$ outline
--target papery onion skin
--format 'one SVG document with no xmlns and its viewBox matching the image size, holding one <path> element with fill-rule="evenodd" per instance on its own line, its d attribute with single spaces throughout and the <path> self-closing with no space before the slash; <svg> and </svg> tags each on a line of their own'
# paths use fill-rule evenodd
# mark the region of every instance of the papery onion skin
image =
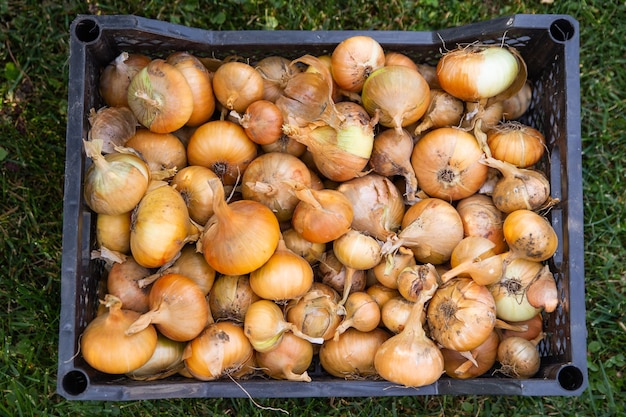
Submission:
<svg viewBox="0 0 626 417">
<path fill-rule="evenodd" d="M 181 141 L 174 135 L 170 133 L 156 133 L 144 128 L 139 128 L 131 138 L 126 142 L 126 146 L 134 149 L 138 151 L 146 161 L 153 172 L 168 169 L 181 169 L 187 166 L 187 160 L 185 147 Z"/>
<path fill-rule="evenodd" d="M 419 72 L 405 66 L 386 66 L 375 71 L 369 76 L 363 86 L 362 97 L 364 107 L 372 117 L 379 109 L 379 123 L 383 126 L 399 130 L 419 120 L 425 113 L 430 102 L 430 88 L 424 78 Z"/>
<path fill-rule="evenodd" d="M 510 163 L 520 168 L 527 168 L 537 163 L 545 153 L 546 146 L 544 135 L 535 128 L 515 122 L 509 122 L 496 126 L 487 133 L 487 143 L 494 158 Z"/>
<path fill-rule="evenodd" d="M 528 286 L 541 271 L 543 265 L 539 262 L 518 258 L 510 261 L 506 267 L 499 282 L 489 286 L 489 289 L 495 301 L 497 317 L 508 322 L 515 322 L 527 320 L 537 315 L 541 310 L 541 308 L 535 307 L 530 304 L 526 294 Z"/>
<path fill-rule="evenodd" d="M 495 206 L 491 197 L 484 194 L 474 194 L 458 201 L 456 207 L 463 223 L 464 233 L 465 236 L 478 236 L 486 238 L 492 241 L 496 246 L 492 249 L 497 253 L 502 253 L 506 251 L 508 247 L 504 238 L 503 230 L 504 214 Z"/>
<path fill-rule="evenodd" d="M 215 321 L 228 320 L 239 323 L 243 323 L 248 308 L 253 302 L 257 301 L 261 298 L 253 292 L 250 286 L 248 275 L 222 275 L 217 278 L 209 294 L 209 304 L 212 315 Z"/>
<path fill-rule="evenodd" d="M 547 219 L 533 211 L 527 210 L 517 210 L 508 214 L 504 221 L 503 230 L 504 236 L 509 246 L 510 250 L 518 256 L 528 260 L 540 262 L 544 261 L 553 256 L 558 247 L 558 237 L 554 229 Z"/>
<path fill-rule="evenodd" d="M 483 152 L 472 134 L 456 128 L 443 127 L 429 131 L 420 138 L 413 149 L 411 160 L 419 186 L 428 196 L 440 198 L 447 201 L 455 201 L 469 196 L 477 192 L 486 180 L 488 171 L 487 167 L 479 162 L 483 156 Z"/>
<path fill-rule="evenodd" d="M 379 328 L 368 332 L 362 332 L 353 328 L 349 328 L 339 336 L 338 340 L 328 340 L 321 347 L 319 353 L 319 358 L 321 365 L 327 372 L 336 377 L 348 380 L 359 380 L 363 378 L 375 378 L 378 374 L 374 366 L 374 357 L 380 345 L 390 337 L 389 333 L 383 329 Z"/>
<path fill-rule="evenodd" d="M 264 90 L 263 95 L 263 99 L 273 102 L 281 95 L 289 79 L 296 73 L 301 72 L 297 66 L 290 65 L 291 61 L 286 58 L 279 56 L 270 56 L 260 60 L 256 65 L 255 68 L 261 75 L 263 79 Z"/>
<path fill-rule="evenodd" d="M 537 351 L 535 343 L 520 337 L 510 337 L 500 342 L 497 352 L 497 358 L 501 365 L 499 372 L 514 378 L 524 379 L 529 378 L 536 374 L 539 370 L 541 363 L 539 352 Z"/>
<path fill-rule="evenodd" d="M 105 247 L 110 250 L 125 254 L 130 254 L 130 234 L 131 212 L 122 213 L 115 215 L 98 214 L 96 221 L 96 240 L 98 247 Z"/>
<path fill-rule="evenodd" d="M 208 179 L 218 178 L 216 174 L 208 168 L 196 165 L 190 165 L 181 169 L 175 174 L 170 183 L 181 195 L 187 206 L 190 218 L 197 223 L 204 226 L 208 220 L 213 214 L 213 194 L 211 189 L 208 185 Z"/>
<path fill-rule="evenodd" d="M 281 339 L 275 348 L 266 352 L 256 352 L 256 359 L 258 366 L 262 371 L 273 379 L 310 382 L 311 379 L 306 370 L 310 367 L 313 357 L 313 346 L 309 341 L 299 338 L 290 332 L 286 332 Z"/>
<path fill-rule="evenodd" d="M 146 55 L 135 53 L 129 53 L 124 51 L 104 68 L 100 76 L 99 87 L 99 91 L 105 103 L 109 106 L 128 106 L 127 90 L 132 78 L 142 69 L 150 63 L 152 59 Z"/>
<path fill-rule="evenodd" d="M 90 129 L 88 133 L 88 140 L 99 139 L 103 139 L 102 153 L 114 153 L 116 146 L 125 146 L 126 142 L 135 134 L 136 128 L 138 123 L 136 117 L 128 107 L 102 107 L 97 112 L 93 109 L 90 110 L 89 119 Z"/>
<path fill-rule="evenodd" d="M 190 342 L 185 349 L 184 358 L 186 368 L 193 377 L 203 381 L 215 380 L 223 376 L 237 373 L 250 359 L 254 355 L 254 351 L 241 327 L 229 321 L 224 321 L 211 324 L 197 337 Z"/>
<path fill-rule="evenodd" d="M 456 351 L 444 348 L 441 351 L 444 357 L 446 373 L 450 377 L 458 379 L 467 379 L 477 377 L 482 375 L 489 371 L 496 362 L 498 346 L 500 340 L 496 331 L 493 331 L 489 337 L 479 346 L 469 352 L 478 365 L 471 364 L 467 358 Z"/>
<path fill-rule="evenodd" d="M 216 98 L 223 106 L 229 110 L 234 110 L 239 113 L 243 113 L 250 104 L 263 98 L 264 90 L 264 85 L 262 75 L 247 63 L 233 61 L 225 63 L 218 68 L 213 75 L 213 90 Z"/>
<path fill-rule="evenodd" d="M 182 342 L 173 341 L 158 333 L 157 345 L 151 358 L 142 366 L 126 374 L 130 378 L 136 380 L 151 381 L 165 378 L 176 373 L 184 367 L 183 359 L 183 355 L 186 344 Z"/>
<path fill-rule="evenodd" d="M 140 265 L 131 257 L 128 257 L 123 263 L 115 263 L 111 268 L 107 277 L 107 289 L 108 293 L 119 298 L 124 308 L 136 311 L 140 313 L 146 313 L 149 309 L 149 287 L 140 287 L 138 281 L 150 275 L 150 270 Z"/>
<path fill-rule="evenodd" d="M 332 77 L 341 89 L 351 92 L 359 92 L 362 88 L 365 81 L 371 73 L 385 65 L 385 54 L 381 45 L 374 39 L 368 36 L 357 35 L 349 37 L 338 44 L 333 51 L 331 58 Z"/>
</svg>

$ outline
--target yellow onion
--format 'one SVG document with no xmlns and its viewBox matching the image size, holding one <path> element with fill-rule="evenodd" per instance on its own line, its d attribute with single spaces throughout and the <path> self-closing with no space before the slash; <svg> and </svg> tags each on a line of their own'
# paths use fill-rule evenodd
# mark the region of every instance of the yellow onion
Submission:
<svg viewBox="0 0 626 417">
<path fill-rule="evenodd" d="M 264 92 L 263 93 L 263 99 L 268 101 L 275 102 L 282 93 L 291 77 L 297 73 L 302 72 L 298 66 L 290 65 L 291 61 L 286 58 L 279 56 L 269 56 L 262 59 L 256 64 L 255 69 L 259 72 L 263 79 Z"/>
<path fill-rule="evenodd" d="M 181 169 L 187 166 L 186 150 L 182 142 L 173 133 L 156 133 L 144 128 L 139 128 L 133 136 L 126 142 L 126 146 L 134 149 L 139 152 L 147 163 L 153 173 L 164 170 L 175 169 Z"/>
<path fill-rule="evenodd" d="M 545 335 L 542 332 L 538 337 L 530 341 L 520 337 L 510 337 L 500 342 L 497 351 L 497 359 L 500 364 L 498 371 L 513 378 L 524 379 L 532 377 L 539 371 L 541 363 L 540 355 L 536 347 Z"/>
<path fill-rule="evenodd" d="M 266 145 L 276 142 L 282 135 L 283 116 L 281 110 L 273 102 L 266 100 L 258 100 L 253 102 L 247 107 L 245 112 L 241 117 L 239 122 L 250 139 L 254 142 L 260 145 Z"/>
<path fill-rule="evenodd" d="M 208 168 L 196 165 L 191 165 L 181 169 L 175 174 L 170 183 L 181 195 L 188 209 L 190 218 L 195 222 L 203 226 L 213 214 L 213 194 L 211 189 L 208 184 L 208 181 L 213 178 L 218 178 L 216 174 Z"/>
<path fill-rule="evenodd" d="M 510 329 L 501 329 L 500 334 L 502 339 L 515 336 L 522 337 L 528 340 L 533 340 L 542 332 L 543 326 L 543 315 L 540 313 L 527 320 L 524 320 L 516 322 L 507 322 L 514 327 Z"/>
<path fill-rule="evenodd" d="M 360 331 L 366 332 L 374 330 L 379 324 L 381 317 L 381 313 L 380 308 L 373 298 L 365 292 L 359 291 L 349 294 L 344 305 L 345 309 L 345 316 L 336 330 L 334 335 L 333 340 L 337 341 L 340 335 L 349 328 L 354 328 Z"/>
<path fill-rule="evenodd" d="M 208 323 L 209 313 L 205 295 L 201 288 L 191 279 L 183 275 L 177 274 L 166 274 L 158 279 L 152 286 L 149 295 L 150 310 L 139 317 L 125 332 L 130 335 L 141 331 L 151 324 L 154 324 L 159 332 L 170 339 L 176 341 L 188 341 L 198 336 Z"/>
<path fill-rule="evenodd" d="M 426 334 L 422 325 L 422 318 L 424 314 L 424 305 L 431 298 L 437 287 L 436 285 L 428 291 L 421 292 L 417 302 L 413 305 L 404 330 L 388 339 L 378 348 L 374 360 L 375 369 L 380 376 L 388 381 L 410 387 L 416 387 L 428 385 L 438 380 L 444 371 L 444 358 L 439 348 Z"/>
<path fill-rule="evenodd" d="M 365 290 L 367 283 L 366 270 L 357 270 L 351 269 L 349 272 L 347 267 L 339 261 L 332 249 L 323 253 L 317 266 L 317 273 L 318 281 L 321 277 L 321 282 L 327 285 L 336 291 L 342 293 L 346 284 L 346 280 L 348 273 L 352 274 L 351 283 L 349 292 L 360 291 Z"/>
<path fill-rule="evenodd" d="M 527 110 L 530 106 L 533 90 L 529 81 L 527 81 L 516 94 L 502 101 L 503 109 L 503 117 L 507 120 L 514 120 L 520 118 Z"/>
<path fill-rule="evenodd" d="M 440 198 L 447 201 L 458 200 L 469 196 L 477 192 L 486 180 L 488 171 L 487 167 L 480 163 L 483 153 L 473 135 L 461 129 L 445 127 L 432 130 L 423 135 L 416 144 L 411 155 L 411 161 L 420 188 L 431 197 Z"/>
<path fill-rule="evenodd" d="M 228 375 L 235 377 L 239 373 L 247 371 L 244 369 L 254 355 L 253 349 L 240 326 L 228 321 L 212 323 L 197 337 L 188 343 L 183 354 L 186 369 L 194 378 L 204 381 L 215 380 Z"/>
<path fill-rule="evenodd" d="M 500 340 L 496 331 L 493 331 L 485 341 L 477 347 L 468 352 L 460 352 L 442 347 L 441 351 L 444 357 L 445 370 L 447 375 L 453 378 L 460 379 L 467 379 L 477 377 L 482 375 L 492 368 L 496 361 L 498 346 Z"/>
<path fill-rule="evenodd" d="M 396 296 L 389 299 L 381 308 L 381 322 L 383 326 L 394 334 L 397 334 L 403 331 L 406 325 L 408 319 L 414 306 L 415 302 L 410 301 L 400 295 L 398 291 Z"/>
<path fill-rule="evenodd" d="M 130 240 L 131 251 L 134 258 L 139 264 L 148 268 L 157 268 L 173 261 L 185 244 L 197 240 L 199 232 L 197 228 L 192 222 L 189 217 L 187 208 L 181 195 L 172 187 L 166 183 L 155 181 L 142 199 L 133 213 Z"/>
<path fill-rule="evenodd" d="M 151 62 L 151 58 L 142 54 L 123 51 L 103 69 L 99 79 L 99 91 L 104 101 L 108 106 L 117 107 L 124 106 L 128 107 L 128 100 L 127 95 L 128 87 L 132 79 L 137 73 Z"/>
<path fill-rule="evenodd" d="M 88 140 L 99 139 L 103 140 L 102 153 L 108 153 L 115 152 L 115 146 L 125 146 L 126 143 L 135 133 L 138 122 L 135 116 L 129 108 L 125 107 L 102 107 L 97 112 L 93 109 L 90 110 L 88 121 L 90 125 L 90 129 L 88 133 Z"/>
<path fill-rule="evenodd" d="M 397 281 L 397 287 L 400 294 L 406 299 L 412 302 L 416 302 L 418 299 L 421 292 L 427 291 L 433 286 L 438 286 L 439 276 L 435 268 L 432 264 L 425 264 L 421 265 L 415 265 L 406 267 L 398 274 Z"/>
<path fill-rule="evenodd" d="M 546 147 L 544 135 L 535 128 L 516 122 L 506 122 L 497 125 L 487 133 L 487 143 L 491 151 L 492 156 L 499 160 L 507 162 L 521 168 L 526 168 L 531 166 L 538 162 L 544 154 Z"/>
<path fill-rule="evenodd" d="M 484 194 L 474 194 L 458 201 L 456 207 L 457 211 L 461 217 L 464 231 L 464 236 L 477 236 L 486 238 L 492 241 L 495 245 L 493 249 L 494 253 L 504 253 L 508 248 L 503 233 L 504 214 L 495 206 L 491 197 Z"/>
<path fill-rule="evenodd" d="M 527 320 L 538 314 L 542 308 L 533 306 L 529 301 L 527 295 L 528 287 L 542 271 L 543 265 L 539 262 L 522 259 L 513 259 L 507 265 L 499 281 L 489 286 L 489 289 L 495 301 L 496 311 L 497 317 L 505 321 L 516 322 Z"/>
<path fill-rule="evenodd" d="M 124 262 L 113 264 L 107 276 L 107 292 L 112 295 L 120 299 L 125 309 L 133 310 L 141 313 L 146 313 L 149 309 L 149 287 L 140 285 L 142 279 L 150 275 L 150 270 L 138 264 L 132 257 L 128 257 Z"/>
<path fill-rule="evenodd" d="M 386 254 L 380 263 L 376 265 L 373 269 L 374 274 L 378 282 L 391 289 L 398 289 L 397 277 L 406 267 L 414 266 L 416 263 L 413 252 L 409 248 L 401 246 L 394 253 Z"/>
<path fill-rule="evenodd" d="M 215 321 L 228 320 L 242 324 L 249 305 L 261 298 L 253 292 L 250 284 L 248 275 L 221 275 L 215 281 L 208 298 L 210 310 Z"/>
<path fill-rule="evenodd" d="M 385 66 L 398 65 L 403 65 L 413 69 L 417 70 L 418 68 L 417 64 L 408 56 L 402 53 L 391 51 L 385 52 Z"/>
<path fill-rule="evenodd" d="M 114 215 L 98 214 L 96 221 L 96 241 L 99 248 L 105 247 L 110 250 L 124 254 L 130 254 L 130 236 L 131 212 L 127 212 Z"/>
<path fill-rule="evenodd" d="M 217 100 L 223 106 L 229 110 L 234 110 L 239 113 L 243 113 L 250 104 L 263 98 L 264 88 L 263 79 L 260 73 L 254 69 L 251 65 L 242 62 L 230 61 L 222 64 L 214 73 L 212 78 L 213 82 L 213 91 Z"/>
<path fill-rule="evenodd" d="M 80 338 L 80 352 L 88 364 L 98 371 L 111 374 L 122 374 L 133 371 L 146 363 L 154 353 L 157 343 L 157 332 L 153 326 L 148 326 L 140 332 L 129 336 L 125 333 L 128 328 L 141 314 L 135 311 L 124 309 L 119 298 L 107 294 L 102 302 L 108 310 L 102 314 L 97 316 L 87 325 Z"/>
<path fill-rule="evenodd" d="M 330 287 L 322 283 L 315 282 L 307 293 L 303 296 L 297 299 L 290 300 L 286 307 L 286 317 L 287 321 L 294 324 L 299 331 L 311 337 L 322 338 L 326 341 L 331 339 L 342 320 L 342 316 L 344 309 L 338 305 L 339 297 L 338 293 Z"/>
<path fill-rule="evenodd" d="M 272 350 L 265 352 L 256 352 L 256 360 L 259 368 L 267 375 L 274 379 L 296 381 L 310 382 L 311 379 L 307 372 L 312 362 L 313 356 L 313 345 L 308 341 L 296 336 L 290 332 L 286 332 L 276 346 Z"/>
<path fill-rule="evenodd" d="M 333 79 L 341 89 L 351 92 L 359 92 L 363 87 L 364 82 L 377 69 L 382 68 L 385 64 L 385 53 L 381 45 L 374 39 L 368 36 L 357 35 L 346 38 L 336 46 L 331 55 L 331 70 Z"/>
<path fill-rule="evenodd" d="M 135 115 L 140 123 L 154 132 L 161 133 L 170 133 L 184 126 L 188 121 L 193 111 L 193 92 L 182 72 L 162 59 L 153 59 L 150 63 L 136 74 L 132 79 L 128 88 L 128 105 Z"/>
<path fill-rule="evenodd" d="M 103 142 L 99 138 L 92 141 L 83 141 L 86 156 L 94 162 L 88 169 L 85 175 L 83 194 L 87 205 L 96 213 L 113 215 L 130 212 L 139 202 L 147 190 L 151 177 L 148 165 L 136 154 L 128 152 L 108 154 L 104 157 L 101 152 Z"/>
<path fill-rule="evenodd" d="M 433 296 L 428 306 L 427 316 L 431 337 L 444 347 L 462 352 L 474 349 L 484 342 L 494 330 L 496 322 L 496 304 L 493 297 L 487 287 L 477 284 L 469 278 L 455 278 L 442 285 Z"/>
<path fill-rule="evenodd" d="M 299 297 L 305 294 L 310 288 L 313 282 L 313 270 L 309 262 L 286 247 L 283 239 L 281 238 L 278 243 L 276 250 L 264 264 L 250 273 L 250 285 L 255 294 L 265 299 L 279 301 L 291 299 Z"/>
<path fill-rule="evenodd" d="M 240 179 L 249 164 L 257 155 L 257 145 L 249 139 L 242 127 L 235 123 L 227 120 L 212 120 L 198 127 L 191 136 L 187 148 L 187 156 L 189 165 L 197 165 L 209 168 L 222 180 L 225 185 L 233 185 Z"/>
<path fill-rule="evenodd" d="M 373 118 L 376 113 L 379 117 L 378 122 L 383 126 L 396 129 L 399 133 L 402 128 L 412 124 L 419 120 L 425 114 L 430 102 L 430 89 L 425 79 L 418 71 L 401 65 L 385 66 L 375 71 L 368 77 L 363 86 L 362 91 L 363 106 Z"/>
<path fill-rule="evenodd" d="M 240 275 L 247 274 L 257 269 L 270 259 L 277 247 L 280 236 L 279 224 L 275 216 L 269 208 L 255 201 L 245 200 L 240 200 L 230 203 L 226 202 L 222 183 L 217 179 L 211 179 L 209 184 L 213 192 L 214 199 L 213 204 L 214 213 L 205 226 L 200 240 L 199 250 L 203 252 L 205 259 L 216 271 L 226 275 Z"/>
<path fill-rule="evenodd" d="M 554 311 L 559 303 L 557 286 L 554 276 L 550 270 L 548 265 L 545 265 L 533 281 L 529 285 L 526 293 L 529 303 L 534 306 L 540 308 L 549 313 Z"/>
<path fill-rule="evenodd" d="M 553 256 L 558 247 L 558 237 L 554 229 L 547 219 L 533 211 L 523 209 L 521 210 L 516 210 L 506 216 L 503 226 L 503 231 L 505 239 L 510 249 L 514 256 L 533 261 L 541 262 L 546 260 Z"/>
<path fill-rule="evenodd" d="M 326 247 L 325 243 L 314 243 L 304 239 L 294 228 L 290 228 L 282 232 L 284 242 L 287 247 L 295 253 L 307 260 L 311 264 L 315 264 L 321 259 L 322 255 L 325 251 Z"/>
<path fill-rule="evenodd" d="M 378 328 L 368 332 L 363 332 L 353 328 L 349 328 L 339 336 L 337 340 L 328 340 L 321 347 L 319 353 L 320 364 L 324 370 L 334 376 L 348 380 L 361 380 L 364 378 L 372 378 L 378 376 L 374 365 L 374 359 L 376 352 L 382 343 L 390 337 L 390 334 L 383 329 Z"/>
<path fill-rule="evenodd" d="M 130 378 L 134 380 L 149 381 L 162 379 L 175 374 L 184 368 L 183 355 L 186 344 L 183 342 L 172 341 L 161 334 L 158 334 L 157 344 L 154 352 L 150 359 L 142 366 L 125 374 Z"/>
<path fill-rule="evenodd" d="M 431 95 L 430 104 L 421 120 L 415 129 L 413 134 L 418 135 L 432 128 L 449 127 L 459 125 L 464 112 L 464 106 L 462 101 L 446 92 L 439 89 L 431 89 Z"/>
<path fill-rule="evenodd" d="M 346 181 L 338 186 L 337 190 L 345 195 L 352 205 L 354 214 L 351 226 L 355 230 L 366 233 L 379 240 L 384 241 L 399 230 L 405 210 L 402 195 L 391 181 L 386 177 L 373 173 Z"/>
</svg>

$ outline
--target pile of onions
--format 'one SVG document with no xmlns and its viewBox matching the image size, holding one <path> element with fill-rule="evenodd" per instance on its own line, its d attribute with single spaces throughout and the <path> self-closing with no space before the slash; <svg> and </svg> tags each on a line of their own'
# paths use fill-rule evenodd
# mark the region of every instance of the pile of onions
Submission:
<svg viewBox="0 0 626 417">
<path fill-rule="evenodd" d="M 178 375 L 205 381 L 256 377 L 311 382 L 313 368 L 343 379 L 381 379 L 411 388 L 435 383 L 443 373 L 458 379 L 475 378 L 492 370 L 513 378 L 532 378 L 540 365 L 538 344 L 545 335 L 543 327 L 564 297 L 550 259 L 558 249 L 558 234 L 545 215 L 559 200 L 550 198 L 549 178 L 543 170 L 549 138 L 517 120 L 535 102 L 523 59 L 513 47 L 476 44 L 443 54 L 436 67 L 413 61 L 413 57 L 384 49 L 374 38 L 353 35 L 324 56 L 303 55 L 294 59 L 272 55 L 257 61 L 243 57 L 208 58 L 177 50 L 163 59 L 123 53 L 102 72 L 100 92 L 106 106 L 90 114 L 83 201 L 97 216 L 93 259 L 103 259 L 107 277 L 99 291 L 106 296 L 99 314 L 87 327 L 81 339 L 81 354 L 95 370 L 147 381 Z"/>
</svg>

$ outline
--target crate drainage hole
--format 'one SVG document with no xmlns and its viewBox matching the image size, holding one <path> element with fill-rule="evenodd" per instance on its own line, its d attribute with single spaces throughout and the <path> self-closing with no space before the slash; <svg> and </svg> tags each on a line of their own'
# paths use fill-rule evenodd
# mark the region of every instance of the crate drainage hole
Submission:
<svg viewBox="0 0 626 417">
<path fill-rule="evenodd" d="M 63 388 L 68 394 L 76 396 L 81 394 L 87 390 L 88 384 L 88 380 L 87 375 L 80 371 L 76 370 L 68 372 L 63 378 L 62 383 Z"/>
<path fill-rule="evenodd" d="M 575 366 L 564 366 L 559 372 L 557 377 L 558 381 L 562 388 L 570 391 L 574 391 L 581 387 L 583 383 L 583 374 L 579 368 Z"/>
<path fill-rule="evenodd" d="M 75 28 L 75 32 L 77 39 L 85 43 L 89 43 L 95 41 L 99 37 L 100 33 L 100 29 L 96 21 L 89 19 L 85 19 L 78 22 Z"/>
<path fill-rule="evenodd" d="M 575 34 L 575 28 L 569 20 L 565 19 L 556 19 L 550 26 L 550 34 L 553 39 L 558 42 L 564 42 L 569 40 L 573 38 Z"/>
</svg>

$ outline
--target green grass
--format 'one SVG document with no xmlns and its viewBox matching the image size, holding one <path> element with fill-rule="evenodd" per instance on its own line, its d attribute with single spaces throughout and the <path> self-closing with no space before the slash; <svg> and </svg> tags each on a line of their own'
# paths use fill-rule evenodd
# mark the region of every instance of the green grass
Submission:
<svg viewBox="0 0 626 417">
<path fill-rule="evenodd" d="M 56 368 L 60 299 L 60 269 L 68 71 L 68 27 L 77 14 L 135 14 L 196 27 L 218 29 L 323 29 L 434 30 L 516 13 L 566 13 L 579 20 L 581 31 L 581 89 L 587 319 L 589 360 L 589 388 L 578 398 L 531 398 L 523 397 L 441 396 L 384 398 L 258 399 L 260 406 L 286 409 L 293 415 L 409 415 L 604 416 L 624 414 L 626 328 L 624 314 L 626 307 L 626 249 L 626 118 L 626 51 L 624 47 L 626 10 L 622 2 L 589 1 L 575 2 L 556 0 L 549 5 L 539 1 L 370 1 L 354 0 L 337 2 L 336 6 L 324 1 L 266 1 L 244 0 L 215 2 L 150 0 L 65 2 L 22 0 L 0 2 L 0 92 L 3 100 L 0 109 L 0 324 L 0 415 L 15 416 L 116 415 L 128 416 L 231 415 L 266 415 L 246 399 L 203 399 L 135 401 L 121 403 L 68 401 L 56 394 Z"/>
</svg>

